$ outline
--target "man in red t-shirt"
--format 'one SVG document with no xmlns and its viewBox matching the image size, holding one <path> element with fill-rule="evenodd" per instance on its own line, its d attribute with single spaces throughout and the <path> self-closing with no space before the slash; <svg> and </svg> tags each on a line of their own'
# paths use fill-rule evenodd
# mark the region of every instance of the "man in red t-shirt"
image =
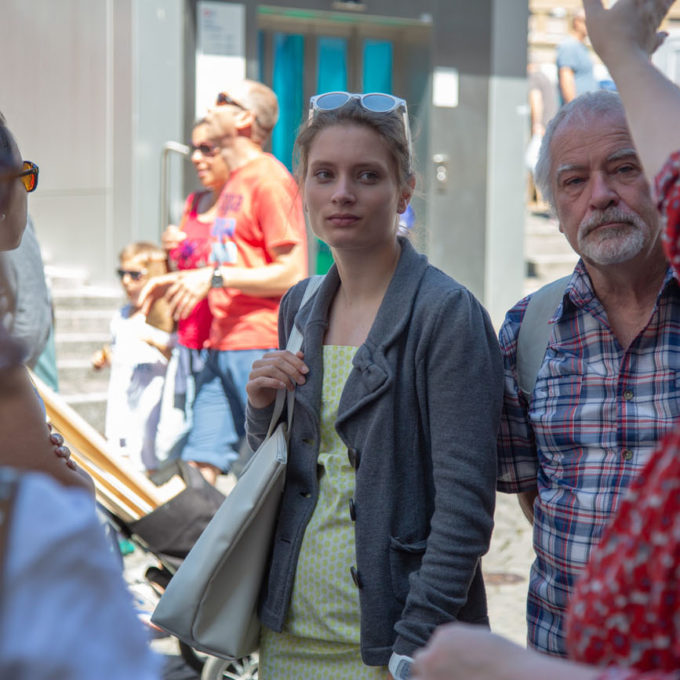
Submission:
<svg viewBox="0 0 680 680">
<path fill-rule="evenodd" d="M 288 169 L 261 148 L 267 142 L 278 117 L 278 103 L 273 91 L 261 83 L 245 80 L 227 92 L 219 93 L 217 107 L 206 116 L 231 174 L 219 198 L 212 233 L 211 267 L 174 273 L 144 292 L 147 299 L 165 293 L 178 318 L 188 314 L 197 301 L 207 296 L 213 317 L 205 367 L 197 379 L 193 426 L 181 457 L 199 466 L 207 478 L 213 481 L 219 472 L 226 472 L 238 455 L 239 444 L 244 434 L 246 394 L 245 387 L 253 361 L 265 352 L 278 346 L 277 323 L 279 302 L 284 292 L 307 274 L 307 252 L 305 222 L 298 188 Z"/>
</svg>

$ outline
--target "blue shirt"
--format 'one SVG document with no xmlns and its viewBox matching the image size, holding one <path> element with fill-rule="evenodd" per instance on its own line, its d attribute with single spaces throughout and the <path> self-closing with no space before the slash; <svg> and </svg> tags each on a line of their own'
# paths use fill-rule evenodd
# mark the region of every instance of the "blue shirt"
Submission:
<svg viewBox="0 0 680 680">
<path fill-rule="evenodd" d="M 569 38 L 559 45 L 557 49 L 556 62 L 558 72 L 563 67 L 567 67 L 573 71 L 577 96 L 592 91 L 598 90 L 599 86 L 594 76 L 592 59 L 588 48 L 581 42 L 574 38 Z M 560 91 L 560 98 L 562 104 L 563 102 L 562 97 Z"/>
</svg>

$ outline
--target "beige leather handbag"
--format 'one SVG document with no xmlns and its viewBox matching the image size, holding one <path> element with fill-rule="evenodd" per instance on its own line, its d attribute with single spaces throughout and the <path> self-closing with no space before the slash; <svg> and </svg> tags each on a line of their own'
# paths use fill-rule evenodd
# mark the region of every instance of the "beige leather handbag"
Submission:
<svg viewBox="0 0 680 680">
<path fill-rule="evenodd" d="M 267 436 L 252 457 L 236 485 L 207 526 L 171 580 L 152 617 L 153 622 L 195 649 L 224 658 L 243 658 L 257 649 L 259 637 L 258 598 L 269 555 L 271 542 L 285 479 L 289 430 L 292 422 L 294 393 L 279 390 Z M 294 353 L 301 349 L 302 337 L 294 325 L 286 348 Z M 319 276 L 309 279 L 300 308 L 315 291 L 324 277 Z M 287 403 L 287 419 L 277 425 L 282 412 L 284 399 Z"/>
</svg>

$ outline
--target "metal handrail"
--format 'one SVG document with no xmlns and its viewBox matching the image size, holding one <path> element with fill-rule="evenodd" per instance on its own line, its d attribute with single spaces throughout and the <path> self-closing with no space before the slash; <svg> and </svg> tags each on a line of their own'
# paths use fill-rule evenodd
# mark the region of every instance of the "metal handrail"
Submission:
<svg viewBox="0 0 680 680">
<path fill-rule="evenodd" d="M 160 227 L 159 234 L 162 234 L 168 225 L 169 221 L 169 208 L 168 204 L 169 184 L 169 170 L 170 154 L 175 153 L 189 159 L 191 153 L 191 148 L 184 144 L 173 141 L 169 141 L 164 144 L 161 155 L 160 190 L 160 208 L 159 212 L 160 218 Z"/>
</svg>

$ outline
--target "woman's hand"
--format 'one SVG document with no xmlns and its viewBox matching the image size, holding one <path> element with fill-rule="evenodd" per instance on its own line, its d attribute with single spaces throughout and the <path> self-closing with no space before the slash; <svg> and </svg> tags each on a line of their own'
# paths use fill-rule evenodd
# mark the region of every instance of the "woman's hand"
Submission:
<svg viewBox="0 0 680 680">
<path fill-rule="evenodd" d="M 165 296 L 169 306 L 170 313 L 175 320 L 183 319 L 189 316 L 198 302 L 207 297 L 210 290 L 213 271 L 210 267 L 192 270 L 183 270 L 175 282 L 169 287 Z"/>
<path fill-rule="evenodd" d="M 293 354 L 286 350 L 282 350 L 267 353 L 261 359 L 254 361 L 246 388 L 249 403 L 255 408 L 260 409 L 271 405 L 275 399 L 277 390 L 282 389 L 293 390 L 295 386 L 304 384 L 306 380 L 305 376 L 310 371 L 303 361 L 304 354 L 300 352 Z"/>
<path fill-rule="evenodd" d="M 667 35 L 665 32 L 657 32 L 658 27 L 675 0 L 618 0 L 611 9 L 606 10 L 601 0 L 583 0 L 586 17 L 586 23 L 589 37 L 594 48 L 610 70 L 614 63 L 630 55 L 631 51 L 639 50 L 646 55 L 652 54 L 661 44 Z"/>
<path fill-rule="evenodd" d="M 161 237 L 161 243 L 164 250 L 169 251 L 174 249 L 180 245 L 187 237 L 186 233 L 181 230 L 176 225 L 170 224 L 164 231 Z"/>
<path fill-rule="evenodd" d="M 81 486 L 93 495 L 95 494 L 95 488 L 94 483 L 90 475 L 76 465 L 75 461 L 71 457 L 71 452 L 69 448 L 64 445 L 64 437 L 59 433 L 53 431 L 52 424 L 48 422 L 47 424 L 50 444 L 52 445 L 55 456 L 64 462 L 67 467 L 79 475 L 75 479 L 80 480 L 75 484 Z"/>
<path fill-rule="evenodd" d="M 426 647 L 415 654 L 411 677 L 423 680 L 490 680 L 515 677 L 507 673 L 508 669 L 514 668 L 518 677 L 531 680 L 532 676 L 522 674 L 524 658 L 529 652 L 502 638 L 492 634 L 484 628 L 455 623 L 439 627 L 432 636 Z"/>
<path fill-rule="evenodd" d="M 70 457 L 71 453 L 69 448 L 64 445 L 64 438 L 60 433 L 52 431 L 52 427 L 51 423 L 48 423 L 49 436 L 50 442 L 53 446 L 55 455 L 59 458 L 63 460 L 68 467 L 75 471 L 77 467 L 74 461 Z"/>
<path fill-rule="evenodd" d="M 415 654 L 412 675 L 413 680 L 546 680 L 593 680 L 600 674 L 601 670 L 551 657 L 519 646 L 479 626 L 454 623 L 437 628 L 426 647 Z"/>
<path fill-rule="evenodd" d="M 139 296 L 138 303 L 144 316 L 148 315 L 152 305 L 157 300 L 164 297 L 170 288 L 176 283 L 180 276 L 181 272 L 174 272 L 152 277 L 144 286 L 141 291 Z"/>
</svg>

